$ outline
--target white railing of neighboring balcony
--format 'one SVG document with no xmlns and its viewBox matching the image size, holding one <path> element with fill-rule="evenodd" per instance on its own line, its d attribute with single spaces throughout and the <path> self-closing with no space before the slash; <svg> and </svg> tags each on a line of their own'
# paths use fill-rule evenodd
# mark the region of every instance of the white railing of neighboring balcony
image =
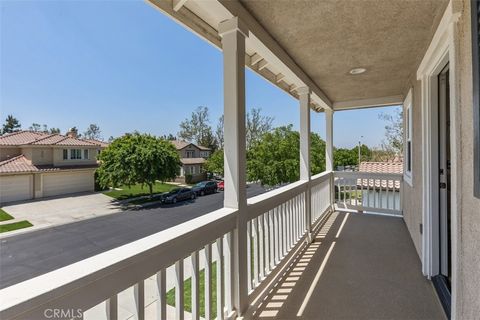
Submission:
<svg viewBox="0 0 480 320">
<path fill-rule="evenodd" d="M 185 303 L 184 296 L 186 273 L 191 277 L 191 319 L 200 319 L 200 273 L 204 275 L 204 319 L 212 319 L 215 309 L 218 319 L 234 318 L 236 314 L 233 302 L 236 284 L 233 269 L 234 262 L 232 236 L 236 229 L 237 210 L 224 208 L 171 228 L 4 289 L 0 291 L 0 319 L 41 319 L 56 311 L 66 313 L 72 318 L 80 309 L 85 319 L 166 319 L 172 308 L 167 306 L 168 274 L 174 275 L 175 305 L 174 318 L 184 320 Z M 247 239 L 248 290 L 250 299 L 266 288 L 288 256 L 303 243 L 314 224 L 331 208 L 331 190 L 332 172 L 326 172 L 315 176 L 309 181 L 300 181 L 248 199 L 248 208 Z M 306 217 L 306 192 L 311 192 L 311 220 Z M 214 268 L 216 272 L 216 287 L 212 287 Z M 154 293 L 145 291 L 153 288 Z M 313 225 L 307 226 L 309 219 Z"/>
<path fill-rule="evenodd" d="M 360 211 L 368 211 L 387 214 L 398 215 L 402 215 L 402 198 L 403 174 L 372 173 L 368 172 L 356 172 L 334 171 L 335 187 L 335 200 L 336 204 L 339 209 L 350 209 Z"/>
</svg>

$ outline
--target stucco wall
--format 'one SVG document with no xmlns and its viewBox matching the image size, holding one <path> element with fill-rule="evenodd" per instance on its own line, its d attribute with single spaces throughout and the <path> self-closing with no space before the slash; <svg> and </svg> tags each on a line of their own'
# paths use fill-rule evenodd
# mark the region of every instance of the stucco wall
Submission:
<svg viewBox="0 0 480 320">
<path fill-rule="evenodd" d="M 21 149 L 19 148 L 0 148 L 0 161 L 6 160 L 19 155 L 21 154 Z"/>
<path fill-rule="evenodd" d="M 50 146 L 50 148 L 30 148 L 31 152 L 29 153 L 31 157 L 32 164 L 39 165 L 51 165 L 53 162 L 53 150 Z"/>
<path fill-rule="evenodd" d="M 412 92 L 412 119 L 413 123 L 412 128 L 412 187 L 405 181 L 403 190 L 404 194 L 404 198 L 403 209 L 404 219 L 410 233 L 419 257 L 422 255 L 422 236 L 420 232 L 420 225 L 422 222 L 422 123 L 421 100 L 421 82 L 416 80 L 414 74 L 410 79 L 405 96 L 411 88 Z M 407 115 L 404 111 L 404 117 Z"/>
<path fill-rule="evenodd" d="M 458 278 L 456 286 L 457 294 L 455 309 L 455 319 L 479 319 L 480 315 L 480 200 L 473 196 L 473 141 L 472 74 L 470 0 L 459 0 L 454 2 L 453 11 L 460 14 L 454 33 L 456 66 L 456 82 L 457 98 L 454 102 L 457 107 L 457 114 L 459 118 L 457 132 L 460 145 L 458 158 L 460 169 L 457 212 L 458 211 L 457 245 L 458 255 L 458 263 L 457 268 Z"/>
<path fill-rule="evenodd" d="M 69 159 L 67 160 L 63 160 L 63 148 L 54 148 L 53 151 L 53 162 L 55 166 L 59 166 L 82 165 L 92 165 L 97 163 L 96 161 L 96 157 L 98 148 L 91 148 L 79 147 L 77 148 L 82 150 L 82 156 L 84 148 L 89 150 L 89 158 L 88 160 L 84 159 L 73 160 Z M 76 149 L 73 147 L 69 148 L 65 148 L 68 149 Z"/>
</svg>

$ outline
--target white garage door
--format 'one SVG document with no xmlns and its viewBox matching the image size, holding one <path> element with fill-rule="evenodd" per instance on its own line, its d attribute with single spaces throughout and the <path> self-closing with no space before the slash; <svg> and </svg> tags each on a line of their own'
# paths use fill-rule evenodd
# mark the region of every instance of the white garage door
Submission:
<svg viewBox="0 0 480 320">
<path fill-rule="evenodd" d="M 89 191 L 94 191 L 94 175 L 93 171 L 82 171 L 80 172 L 73 172 L 55 173 L 43 174 L 43 196 L 45 197 L 65 194 Z"/>
<path fill-rule="evenodd" d="M 0 203 L 3 203 L 12 201 L 27 200 L 32 198 L 32 175 L 16 175 L 12 176 L 0 176 Z"/>
</svg>

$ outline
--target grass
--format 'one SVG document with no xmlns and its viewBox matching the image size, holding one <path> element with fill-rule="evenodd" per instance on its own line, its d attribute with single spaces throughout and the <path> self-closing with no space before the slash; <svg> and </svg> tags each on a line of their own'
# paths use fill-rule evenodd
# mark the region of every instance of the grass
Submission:
<svg viewBox="0 0 480 320">
<path fill-rule="evenodd" d="M 31 223 L 25 220 L 23 221 L 17 222 L 8 224 L 0 225 L 0 233 L 16 230 L 33 226 Z"/>
<path fill-rule="evenodd" d="M 217 287 L 216 282 L 216 262 L 212 263 L 211 271 L 212 283 L 211 287 L 212 293 L 212 300 L 211 311 L 212 319 L 216 318 L 216 311 L 217 313 L 216 304 L 217 299 L 216 296 L 216 291 Z M 200 313 L 200 317 L 205 317 L 205 272 L 203 268 L 199 273 L 200 275 L 199 285 Z M 191 298 L 192 294 L 191 289 L 191 278 L 184 281 L 184 307 L 185 311 L 190 312 L 192 311 Z M 167 292 L 166 300 L 168 305 L 175 306 L 175 287 Z"/>
<path fill-rule="evenodd" d="M 104 192 L 104 194 L 114 198 L 118 200 L 123 200 L 135 197 L 149 195 L 149 189 L 147 185 L 142 186 L 141 184 L 137 184 L 130 187 L 126 186 L 121 186 L 118 188 L 123 190 L 109 190 Z M 153 185 L 153 193 L 156 194 L 170 191 L 179 186 L 163 183 L 158 182 Z"/>
<path fill-rule="evenodd" d="M 5 221 L 13 219 L 13 217 L 6 212 L 4 210 L 0 208 L 0 221 Z"/>
</svg>

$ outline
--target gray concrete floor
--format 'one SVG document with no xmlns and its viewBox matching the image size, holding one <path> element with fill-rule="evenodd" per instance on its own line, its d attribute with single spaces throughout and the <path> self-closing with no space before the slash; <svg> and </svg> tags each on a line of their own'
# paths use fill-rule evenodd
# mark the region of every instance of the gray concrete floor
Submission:
<svg viewBox="0 0 480 320">
<path fill-rule="evenodd" d="M 334 212 L 316 236 L 315 242 L 303 248 L 286 270 L 287 271 L 255 312 L 254 318 L 261 319 L 419 319 L 446 319 L 432 285 L 421 273 L 421 264 L 404 222 L 402 218 L 352 213 L 348 214 Z"/>
</svg>

